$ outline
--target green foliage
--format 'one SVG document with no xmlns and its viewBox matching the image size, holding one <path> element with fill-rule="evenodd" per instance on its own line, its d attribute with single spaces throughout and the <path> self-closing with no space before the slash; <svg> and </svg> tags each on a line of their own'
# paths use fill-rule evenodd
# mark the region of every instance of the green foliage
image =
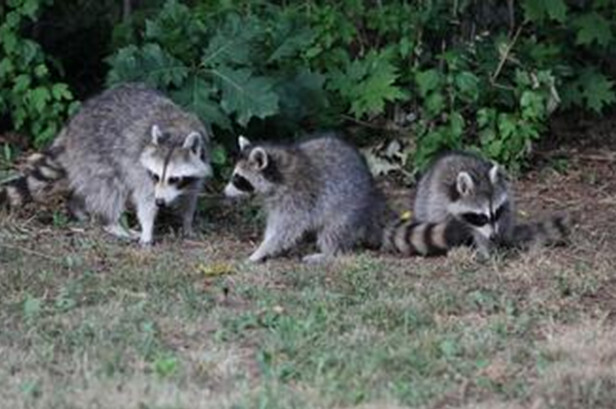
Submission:
<svg viewBox="0 0 616 409">
<path fill-rule="evenodd" d="M 439 150 L 451 148 L 471 148 L 514 168 L 522 164 L 533 143 L 545 135 L 547 119 L 557 108 L 583 108 L 599 114 L 616 99 L 612 82 L 602 69 L 603 53 L 615 45 L 613 35 L 616 7 L 610 2 L 598 0 L 573 7 L 563 0 L 523 1 L 514 5 L 513 15 L 504 2 L 445 2 L 383 2 L 376 6 L 360 0 L 347 0 L 337 3 L 304 1 L 282 6 L 238 0 L 202 3 L 191 7 L 169 0 L 157 16 L 145 20 L 142 29 L 135 27 L 137 41 L 120 48 L 107 60 L 111 67 L 107 79 L 109 85 L 128 80 L 140 80 L 166 91 L 179 103 L 197 113 L 205 121 L 223 130 L 216 135 L 234 135 L 241 132 L 270 138 L 312 127 L 343 125 L 348 121 L 393 130 L 416 139 L 409 163 L 419 169 Z M 217 162 L 227 163 L 225 151 L 217 146 Z M 577 56 L 581 52 L 597 63 L 583 62 Z"/>
<path fill-rule="evenodd" d="M 357 119 L 367 114 L 375 115 L 384 112 L 386 102 L 393 102 L 404 99 L 405 95 L 401 88 L 395 85 L 398 75 L 396 67 L 392 63 L 390 53 L 378 52 L 372 50 L 363 59 L 356 59 L 345 66 L 342 70 L 334 69 L 331 74 L 328 88 L 339 92 L 340 96 L 350 102 L 350 111 Z"/>
<path fill-rule="evenodd" d="M 119 50 L 108 59 L 111 68 L 107 81 L 109 85 L 124 81 L 141 81 L 168 91 L 176 101 L 194 111 L 207 122 L 225 130 L 230 130 L 235 126 L 246 127 L 252 119 L 264 119 L 281 113 L 297 123 L 326 105 L 321 77 L 301 64 L 292 64 L 313 36 L 307 26 L 297 25 L 292 17 L 275 20 L 272 12 L 264 11 L 262 16 L 242 15 L 233 10 L 219 13 L 197 13 L 175 0 L 170 0 L 153 20 L 147 20 L 139 45 L 130 45 Z M 312 95 L 311 100 L 302 101 L 303 96 Z"/>
<path fill-rule="evenodd" d="M 66 84 L 55 81 L 47 59 L 39 44 L 21 36 L 21 29 L 26 23 L 35 21 L 42 8 L 51 4 L 52 0 L 15 0 L 0 8 L 0 37 L 2 41 L 0 49 L 0 114 L 9 116 L 15 130 L 30 134 L 36 146 L 40 146 L 49 142 L 55 136 L 69 112 L 76 108 L 72 94 Z"/>
</svg>

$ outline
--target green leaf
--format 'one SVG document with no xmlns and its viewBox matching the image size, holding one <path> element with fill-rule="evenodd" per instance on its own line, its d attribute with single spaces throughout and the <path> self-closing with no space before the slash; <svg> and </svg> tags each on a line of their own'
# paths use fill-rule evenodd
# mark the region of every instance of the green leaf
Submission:
<svg viewBox="0 0 616 409">
<path fill-rule="evenodd" d="M 320 116 L 326 111 L 329 106 L 329 101 L 324 88 L 325 78 L 323 75 L 312 72 L 306 69 L 303 69 L 298 72 L 285 77 L 275 85 L 275 91 L 279 97 L 279 103 L 281 114 L 286 118 L 292 121 L 298 122 L 308 117 Z"/>
<path fill-rule="evenodd" d="M 419 91 L 421 97 L 425 97 L 428 93 L 437 89 L 440 85 L 440 77 L 441 75 L 439 71 L 435 69 L 431 69 L 429 70 L 417 73 L 415 77 L 415 81 L 418 87 Z"/>
<path fill-rule="evenodd" d="M 209 71 L 215 76 L 218 87 L 221 89 L 222 93 L 220 104 L 224 111 L 230 114 L 235 114 L 237 118 L 237 122 L 242 126 L 246 126 L 252 117 L 257 117 L 262 119 L 275 114 L 279 112 L 277 95 L 273 90 L 274 82 L 271 78 L 254 76 L 249 69 L 241 69 L 235 70 L 225 67 L 220 67 Z"/>
<path fill-rule="evenodd" d="M 179 87 L 188 75 L 189 71 L 185 64 L 169 54 L 165 51 L 157 44 L 147 44 L 140 48 L 131 45 L 120 50 L 114 55 L 107 60 L 112 67 L 107 76 L 107 85 L 113 85 L 124 82 L 133 81 L 141 81 L 153 87 L 167 87 L 171 85 Z"/>
<path fill-rule="evenodd" d="M 37 78 L 41 78 L 47 75 L 49 72 L 45 64 L 40 64 L 36 66 L 34 70 L 35 75 Z"/>
<path fill-rule="evenodd" d="M 516 120 L 514 116 L 510 114 L 502 113 L 498 115 L 498 130 L 501 138 L 508 138 L 514 136 L 516 132 Z"/>
<path fill-rule="evenodd" d="M 314 36 L 313 31 L 308 27 L 296 27 L 287 19 L 280 19 L 274 31 L 272 42 L 273 51 L 266 62 L 271 63 L 284 60 L 299 54 L 312 44 Z"/>
<path fill-rule="evenodd" d="M 576 44 L 581 45 L 589 45 L 595 42 L 601 46 L 607 46 L 612 41 L 613 37 L 611 29 L 610 22 L 596 12 L 591 12 L 582 15 L 574 20 L 573 25 L 578 28 L 576 40 Z"/>
<path fill-rule="evenodd" d="M 545 115 L 545 108 L 544 99 L 540 93 L 529 90 L 525 90 L 522 94 L 520 98 L 520 105 L 522 108 L 522 118 L 529 120 L 542 120 Z"/>
<path fill-rule="evenodd" d="M 398 77 L 396 67 L 386 60 L 382 60 L 377 64 L 373 65 L 364 80 L 358 84 L 357 89 L 361 91 L 356 95 L 357 97 L 351 104 L 351 112 L 358 118 L 367 113 L 372 114 L 382 113 L 384 111 L 385 103 L 403 99 L 405 95 L 399 87 L 394 84 Z"/>
<path fill-rule="evenodd" d="M 18 43 L 18 39 L 16 35 L 13 31 L 6 31 L 2 33 L 2 45 L 4 50 L 7 55 L 12 55 L 16 48 Z"/>
<path fill-rule="evenodd" d="M 34 89 L 29 92 L 28 96 L 30 103 L 38 113 L 42 113 L 44 111 L 45 107 L 52 97 L 50 91 L 45 87 L 40 86 Z"/>
<path fill-rule="evenodd" d="M 484 128 L 488 126 L 492 126 L 496 117 L 496 110 L 491 108 L 482 108 L 477 111 L 477 123 L 480 128 Z"/>
<path fill-rule="evenodd" d="M 608 80 L 603 74 L 598 72 L 593 69 L 587 69 L 580 75 L 579 84 L 581 88 L 581 95 L 586 101 L 588 107 L 598 113 L 600 113 L 605 106 L 614 103 L 616 100 L 616 96 L 613 88 L 614 84 L 613 80 Z"/>
<path fill-rule="evenodd" d="M 68 100 L 72 100 L 73 96 L 69 89 L 67 84 L 61 83 L 57 83 L 52 86 L 52 88 L 51 92 L 54 98 L 54 99 L 59 101 L 63 99 Z"/>
<path fill-rule="evenodd" d="M 384 111 L 385 102 L 404 99 L 406 95 L 395 83 L 399 76 L 395 66 L 389 61 L 391 53 L 371 51 L 364 59 L 357 59 L 349 63 L 344 70 L 335 70 L 330 73 L 329 89 L 338 91 L 351 106 L 350 111 L 358 118 L 365 114 L 377 114 Z"/>
<path fill-rule="evenodd" d="M 212 163 L 216 165 L 223 166 L 227 163 L 228 156 L 225 147 L 221 144 L 216 144 L 213 148 L 211 152 L 211 159 Z"/>
<path fill-rule="evenodd" d="M 14 83 L 12 90 L 13 93 L 18 94 L 25 92 L 29 88 L 32 81 L 30 76 L 27 74 L 21 74 L 15 78 Z"/>
<path fill-rule="evenodd" d="M 40 1 L 38 0 L 24 0 L 19 10 L 24 15 L 28 17 L 32 20 L 34 20 L 38 11 Z"/>
<path fill-rule="evenodd" d="M 227 115 L 221 109 L 219 105 L 216 101 L 216 96 L 211 84 L 200 77 L 194 75 L 189 77 L 185 83 L 178 90 L 171 93 L 171 97 L 180 105 L 193 112 L 200 117 L 202 121 L 208 124 L 214 124 L 223 129 L 231 129 L 231 124 Z"/>
<path fill-rule="evenodd" d="M 465 122 L 463 116 L 458 112 L 452 112 L 449 118 L 450 137 L 449 141 L 452 146 L 455 142 L 459 141 L 464 131 Z"/>
<path fill-rule="evenodd" d="M 458 90 L 473 101 L 477 99 L 479 95 L 479 88 L 478 88 L 480 80 L 475 74 L 469 71 L 463 71 L 455 76 L 455 83 Z"/>
<path fill-rule="evenodd" d="M 443 111 L 445 107 L 445 99 L 441 92 L 434 92 L 429 95 L 425 100 L 425 107 L 428 113 L 432 116 L 437 115 Z"/>
<path fill-rule="evenodd" d="M 522 7 L 524 11 L 524 16 L 526 21 L 542 22 L 547 17 L 552 20 L 562 23 L 565 21 L 567 12 L 567 6 L 564 0 L 523 0 Z"/>
</svg>

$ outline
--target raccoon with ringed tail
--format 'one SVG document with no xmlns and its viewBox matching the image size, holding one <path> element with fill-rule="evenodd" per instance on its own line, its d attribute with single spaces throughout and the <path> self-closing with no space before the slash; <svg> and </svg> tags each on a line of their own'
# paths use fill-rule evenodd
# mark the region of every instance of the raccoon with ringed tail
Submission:
<svg viewBox="0 0 616 409">
<path fill-rule="evenodd" d="M 48 150 L 31 156 L 23 175 L 0 185 L 0 206 L 14 208 L 31 201 L 44 200 L 46 194 L 56 186 L 67 188 L 69 195 L 69 210 L 80 218 L 90 216 L 102 221 L 105 231 L 120 238 L 138 238 L 141 244 L 148 245 L 152 243 L 154 223 L 159 208 L 173 205 L 181 215 L 184 233 L 191 234 L 198 194 L 205 179 L 212 174 L 209 149 L 209 136 L 200 120 L 195 116 L 183 110 L 161 93 L 140 84 L 125 84 L 106 91 L 85 102 L 77 114 L 69 120 Z M 125 229 L 119 222 L 128 200 L 135 206 L 141 233 Z"/>
<path fill-rule="evenodd" d="M 535 244 L 558 244 L 564 242 L 569 234 L 570 222 L 568 216 L 556 215 L 542 221 L 525 224 L 518 224 L 515 215 L 514 195 L 509 183 L 508 178 L 501 166 L 472 153 L 455 151 L 443 154 L 432 163 L 420 179 L 414 203 L 414 216 L 417 221 L 423 223 L 439 223 L 453 219 L 466 226 L 472 232 L 473 242 L 480 254 L 485 257 L 489 256 L 492 248 L 499 245 L 507 247 L 524 247 Z"/>
</svg>

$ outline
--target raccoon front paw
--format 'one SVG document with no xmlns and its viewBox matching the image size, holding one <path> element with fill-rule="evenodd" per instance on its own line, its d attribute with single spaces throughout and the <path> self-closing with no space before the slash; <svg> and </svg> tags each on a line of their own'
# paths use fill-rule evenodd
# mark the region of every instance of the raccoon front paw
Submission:
<svg viewBox="0 0 616 409">
<path fill-rule="evenodd" d="M 195 232 L 192 228 L 193 227 L 189 228 L 183 227 L 181 233 L 181 237 L 184 239 L 193 239 L 196 237 L 196 233 Z"/>
<path fill-rule="evenodd" d="M 152 247 L 153 243 L 152 239 L 146 239 L 140 238 L 139 240 L 139 244 L 141 247 L 146 249 Z"/>
<path fill-rule="evenodd" d="M 326 262 L 331 261 L 332 257 L 323 253 L 316 253 L 308 255 L 307 255 L 302 258 L 302 262 L 309 264 L 321 264 Z"/>
<path fill-rule="evenodd" d="M 257 251 L 255 251 L 248 259 L 249 262 L 256 263 L 261 263 L 265 261 L 266 257 L 265 255 L 261 254 L 261 252 Z"/>
</svg>

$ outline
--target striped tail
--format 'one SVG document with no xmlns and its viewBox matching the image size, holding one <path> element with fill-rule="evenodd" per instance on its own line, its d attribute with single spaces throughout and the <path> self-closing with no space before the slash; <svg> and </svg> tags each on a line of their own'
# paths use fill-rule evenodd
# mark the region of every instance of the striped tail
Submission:
<svg viewBox="0 0 616 409">
<path fill-rule="evenodd" d="M 42 199 L 47 192 L 51 190 L 56 183 L 64 178 L 66 173 L 57 159 L 58 155 L 63 152 L 63 148 L 59 146 L 54 146 L 42 153 L 36 153 L 31 155 L 27 160 L 25 169 L 22 175 L 4 182 L 0 186 L 0 208 L 15 209 L 30 202 Z"/>
<path fill-rule="evenodd" d="M 461 222 L 455 219 L 450 219 L 446 221 L 438 223 L 430 223 L 414 221 L 399 221 L 387 227 L 384 232 L 383 241 L 383 250 L 408 256 L 430 256 L 445 255 L 451 249 L 458 246 L 468 245 L 472 244 L 472 233 L 468 226 Z"/>
<path fill-rule="evenodd" d="M 556 215 L 541 221 L 516 225 L 513 232 L 513 239 L 511 244 L 515 247 L 527 247 L 531 245 L 559 245 L 566 244 L 574 222 L 569 215 Z"/>
</svg>

